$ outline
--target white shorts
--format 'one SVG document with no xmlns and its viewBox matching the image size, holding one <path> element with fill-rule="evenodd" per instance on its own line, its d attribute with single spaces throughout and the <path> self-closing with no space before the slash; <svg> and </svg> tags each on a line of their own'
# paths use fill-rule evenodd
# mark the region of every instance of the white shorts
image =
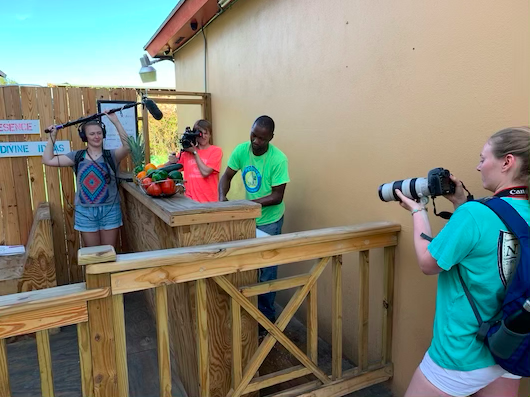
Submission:
<svg viewBox="0 0 530 397">
<path fill-rule="evenodd" d="M 427 351 L 419 367 L 421 371 L 428 381 L 440 390 L 452 396 L 459 397 L 465 397 L 473 394 L 485 387 L 500 377 L 515 379 L 522 378 L 507 372 L 501 367 L 497 365 L 469 371 L 465 371 L 451 370 L 440 367 L 432 360 Z"/>
</svg>

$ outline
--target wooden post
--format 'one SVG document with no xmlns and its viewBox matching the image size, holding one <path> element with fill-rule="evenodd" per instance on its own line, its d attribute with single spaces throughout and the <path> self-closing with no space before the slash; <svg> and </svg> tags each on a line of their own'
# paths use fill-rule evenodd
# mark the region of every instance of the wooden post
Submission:
<svg viewBox="0 0 530 397">
<path fill-rule="evenodd" d="M 332 313 L 332 380 L 336 380 L 342 378 L 342 255 L 333 256 L 332 266 L 333 282 Z"/>
<path fill-rule="evenodd" d="M 210 393 L 209 376 L 209 356 L 208 352 L 209 348 L 208 343 L 207 301 L 206 284 L 206 279 L 196 280 L 196 298 L 197 320 L 198 361 L 199 381 L 200 397 L 208 397 Z"/>
<path fill-rule="evenodd" d="M 5 397 L 11 397 L 11 392 L 9 380 L 7 353 L 6 343 L 5 339 L 0 339 L 0 396 Z"/>
<path fill-rule="evenodd" d="M 169 341 L 168 308 L 167 285 L 163 285 L 156 288 L 156 315 L 157 337 L 159 375 L 160 391 L 160 397 L 171 397 L 172 382 L 171 378 L 170 349 Z"/>
<path fill-rule="evenodd" d="M 384 305 L 382 329 L 383 328 L 382 336 L 383 340 L 382 345 L 382 365 L 391 362 L 392 352 L 392 337 L 393 305 L 394 281 L 395 246 L 384 247 L 384 284 L 383 307 Z"/>
<path fill-rule="evenodd" d="M 45 330 L 37 331 L 36 334 L 38 357 L 41 385 L 41 391 L 43 397 L 54 397 L 54 391 L 51 356 L 49 338 L 48 329 Z"/>
<path fill-rule="evenodd" d="M 232 366 L 233 372 L 232 389 L 236 389 L 241 382 L 242 376 L 242 351 L 241 306 L 231 297 L 231 307 L 232 329 Z"/>
<path fill-rule="evenodd" d="M 308 355 L 313 362 L 317 365 L 318 363 L 318 309 L 317 305 L 318 301 L 317 288 L 316 282 L 311 289 L 308 295 L 307 312 L 307 349 Z"/>
<path fill-rule="evenodd" d="M 358 366 L 361 372 L 367 369 L 368 365 L 368 335 L 369 313 L 369 251 L 361 251 L 359 254 L 359 298 L 358 321 Z"/>
<path fill-rule="evenodd" d="M 94 382 L 94 395 L 97 397 L 119 397 L 118 386 L 118 371 L 116 361 L 116 351 L 115 336 L 113 322 L 113 298 L 110 296 L 105 298 L 88 301 L 88 311 L 92 358 L 92 363 Z M 93 275 L 87 274 L 86 281 L 86 288 L 90 289 L 104 287 L 110 287 L 110 274 Z M 86 258 L 84 253 L 89 249 L 80 249 L 78 257 L 78 263 L 82 264 L 97 263 L 100 256 L 92 257 L 92 263 L 90 257 Z M 113 247 L 107 245 L 107 254 L 103 256 L 111 261 L 116 260 L 116 255 Z M 92 251 L 96 250 L 93 246 Z M 85 255 L 91 255 L 90 252 Z"/>
<path fill-rule="evenodd" d="M 123 294 L 112 295 L 113 311 L 113 326 L 115 338 L 116 354 L 116 365 L 118 376 L 118 391 L 120 397 L 125 397 L 129 396 L 128 370 L 127 365 L 126 337 L 125 320 L 124 311 Z"/>
<path fill-rule="evenodd" d="M 82 397 L 94 397 L 94 387 L 92 373 L 92 365 L 91 356 L 90 339 L 88 323 L 86 322 L 77 324 L 78 345 L 80 360 L 81 383 L 82 389 Z"/>
<path fill-rule="evenodd" d="M 147 110 L 144 105 L 142 112 L 142 129 L 145 146 L 145 162 L 146 164 L 150 162 L 150 151 L 149 130 L 149 115 L 148 110 Z"/>
</svg>

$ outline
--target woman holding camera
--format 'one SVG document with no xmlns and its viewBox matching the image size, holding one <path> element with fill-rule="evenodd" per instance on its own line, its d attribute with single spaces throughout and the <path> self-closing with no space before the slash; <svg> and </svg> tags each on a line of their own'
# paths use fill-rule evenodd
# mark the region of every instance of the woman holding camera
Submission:
<svg viewBox="0 0 530 397">
<path fill-rule="evenodd" d="M 193 131 L 199 131 L 201 135 L 197 139 L 197 144 L 190 143 L 191 146 L 182 150 L 177 158 L 175 152 L 169 156 L 169 163 L 178 164 L 182 164 L 185 178 L 186 195 L 193 200 L 200 202 L 213 202 L 218 201 L 218 193 L 219 173 L 222 157 L 222 151 L 220 147 L 210 144 L 212 130 L 212 126 L 209 121 L 200 119 L 194 124 Z"/>
<path fill-rule="evenodd" d="M 445 197 L 454 204 L 455 211 L 448 223 L 430 243 L 421 234 L 431 235 L 431 229 L 425 207 L 396 190 L 401 206 L 412 213 L 414 228 L 414 245 L 420 269 L 427 275 L 438 275 L 438 285 L 432 343 L 414 374 L 406 393 L 410 397 L 448 396 L 511 397 L 517 396 L 520 378 L 508 373 L 496 364 L 487 346 L 476 338 L 479 326 L 459 279 L 459 270 L 477 304 L 480 314 L 485 321 L 492 319 L 499 313 L 514 265 L 513 253 L 509 258 L 509 252 L 518 251 L 516 240 L 496 214 L 484 205 L 476 202 L 467 202 L 462 183 L 454 177 L 450 177 L 456 185 L 456 193 Z M 530 129 L 526 127 L 504 129 L 491 136 L 482 149 L 477 169 L 481 174 L 483 187 L 507 202 L 530 224 L 530 208 L 528 197 L 530 142 Z"/>
</svg>

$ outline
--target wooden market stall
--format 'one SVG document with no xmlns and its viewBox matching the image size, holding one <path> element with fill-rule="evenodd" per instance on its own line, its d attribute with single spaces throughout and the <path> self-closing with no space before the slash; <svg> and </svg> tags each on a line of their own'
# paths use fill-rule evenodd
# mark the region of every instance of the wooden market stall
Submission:
<svg viewBox="0 0 530 397">
<path fill-rule="evenodd" d="M 256 225 L 255 220 L 261 213 L 261 205 L 246 200 L 210 203 L 198 203 L 180 194 L 167 198 L 153 198 L 146 195 L 138 186 L 131 182 L 124 182 L 121 189 L 124 220 L 124 230 L 127 250 L 131 252 L 139 252 L 181 247 L 198 246 L 212 243 L 247 239 L 256 237 Z M 189 396 L 199 396 L 200 380 L 198 376 L 197 337 L 197 313 L 207 313 L 209 342 L 210 378 L 210 396 L 225 396 L 230 389 L 232 375 L 231 371 L 230 308 L 229 296 L 219 288 L 212 279 L 208 279 L 206 284 L 207 292 L 207 310 L 199 310 L 200 305 L 195 300 L 195 282 L 168 285 L 167 303 L 169 316 L 169 330 L 171 353 L 176 362 L 175 369 Z M 244 366 L 258 347 L 257 324 L 245 311 L 242 315 L 242 360 Z M 257 270 L 231 274 L 228 278 L 237 286 L 253 284 L 257 282 Z M 155 289 L 147 289 L 146 294 L 153 311 L 157 309 Z M 159 280 L 152 280 L 154 284 Z"/>
</svg>

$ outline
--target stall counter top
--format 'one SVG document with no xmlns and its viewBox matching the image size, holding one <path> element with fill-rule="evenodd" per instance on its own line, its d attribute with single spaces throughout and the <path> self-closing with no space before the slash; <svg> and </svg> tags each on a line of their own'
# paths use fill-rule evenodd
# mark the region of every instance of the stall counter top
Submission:
<svg viewBox="0 0 530 397">
<path fill-rule="evenodd" d="M 221 202 L 201 203 L 195 201 L 183 195 L 177 194 L 171 197 L 165 198 L 153 198 L 144 193 L 139 186 L 132 182 L 122 182 L 121 187 L 139 201 L 143 204 L 168 225 L 172 227 L 195 224 L 200 224 L 236 220 L 256 218 L 261 215 L 261 205 L 247 200 L 242 200 Z"/>
</svg>

